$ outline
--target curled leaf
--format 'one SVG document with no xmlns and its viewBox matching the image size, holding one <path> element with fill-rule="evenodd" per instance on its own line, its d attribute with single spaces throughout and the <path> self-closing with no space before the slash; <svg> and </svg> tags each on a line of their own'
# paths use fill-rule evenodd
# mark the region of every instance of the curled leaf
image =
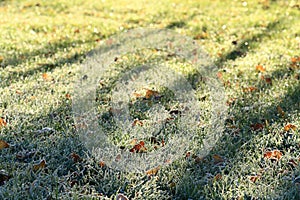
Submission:
<svg viewBox="0 0 300 200">
<path fill-rule="evenodd" d="M 282 153 L 278 150 L 275 150 L 271 151 L 266 151 L 264 154 L 264 158 L 270 159 L 277 160 L 281 159 L 282 155 Z"/>
<path fill-rule="evenodd" d="M 2 126 L 6 126 L 7 124 L 7 122 L 2 118 L 0 118 L 0 128 Z"/>
<path fill-rule="evenodd" d="M 287 131 L 289 131 L 291 129 L 295 131 L 297 127 L 295 125 L 291 124 L 288 124 L 284 126 L 284 130 Z"/>
</svg>

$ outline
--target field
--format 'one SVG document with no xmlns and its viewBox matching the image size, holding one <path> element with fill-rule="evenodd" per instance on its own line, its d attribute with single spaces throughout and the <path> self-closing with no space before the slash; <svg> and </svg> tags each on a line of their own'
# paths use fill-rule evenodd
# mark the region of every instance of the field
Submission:
<svg viewBox="0 0 300 200">
<path fill-rule="evenodd" d="M 300 199 L 300 4 L 300 0 L 208 0 L 166 1 L 134 0 L 70 1 L 64 0 L 48 1 L 44 0 L 12 1 L 0 0 L 0 199 L 116 199 L 117 194 L 122 193 L 130 199 Z M 223 100 L 227 110 L 222 136 L 208 154 L 203 157 L 197 153 L 202 141 L 191 140 L 191 147 L 170 164 L 141 173 L 126 172 L 113 169 L 89 152 L 78 133 L 79 126 L 74 117 L 72 106 L 75 100 L 74 84 L 78 81 L 78 74 L 90 51 L 106 43 L 110 37 L 139 27 L 169 30 L 194 39 L 210 58 L 212 65 L 218 70 L 212 74 L 223 86 L 227 98 Z M 98 112 L 103 113 L 99 124 L 111 119 L 113 112 L 108 101 L 118 76 L 139 65 L 145 64 L 150 56 L 158 63 L 166 63 L 186 78 L 197 92 L 196 96 L 205 108 L 211 108 L 210 95 L 202 84 L 194 80 L 194 72 L 189 64 L 173 55 L 153 49 L 146 49 L 131 55 L 121 55 L 116 61 L 105 81 L 98 84 Z M 145 115 L 158 98 L 169 112 L 180 112 L 171 98 L 173 94 L 167 87 L 157 87 L 151 84 L 152 89 L 139 88 L 130 107 L 131 115 L 135 118 L 134 125 L 144 127 L 151 126 L 145 122 L 150 117 Z M 140 146 L 138 139 L 123 136 L 112 120 L 110 125 L 102 124 L 113 142 L 134 153 L 146 154 L 151 151 L 155 151 L 157 147 L 150 148 L 153 142 L 163 147 L 163 139 L 159 137 L 144 142 L 147 149 Z M 211 127 L 208 114 L 203 120 L 203 127 Z M 165 134 L 174 131 L 172 126 L 167 127 Z"/>
</svg>

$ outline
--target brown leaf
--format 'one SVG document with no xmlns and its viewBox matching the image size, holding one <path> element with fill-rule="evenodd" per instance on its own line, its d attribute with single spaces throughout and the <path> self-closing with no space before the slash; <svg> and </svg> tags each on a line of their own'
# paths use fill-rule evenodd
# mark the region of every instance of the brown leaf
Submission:
<svg viewBox="0 0 300 200">
<path fill-rule="evenodd" d="M 81 161 L 81 157 L 77 154 L 73 152 L 74 153 L 71 153 L 70 157 L 72 158 L 74 162 L 78 162 Z"/>
<path fill-rule="evenodd" d="M 41 169 L 44 169 L 46 166 L 46 162 L 44 159 L 40 161 L 40 163 L 33 166 L 33 171 L 35 171 L 35 172 Z"/>
<path fill-rule="evenodd" d="M 7 124 L 7 122 L 2 118 L 0 118 L 0 127 L 8 125 Z"/>
<path fill-rule="evenodd" d="M 274 150 L 272 151 L 266 151 L 264 154 L 264 158 L 277 160 L 281 159 L 282 155 L 282 153 L 278 150 Z"/>
<path fill-rule="evenodd" d="M 281 107 L 279 106 L 277 106 L 277 110 L 279 114 L 283 117 L 284 117 L 285 113 Z"/>
<path fill-rule="evenodd" d="M 101 161 L 100 160 L 99 165 L 100 167 L 104 167 L 105 166 L 105 162 Z"/>
<path fill-rule="evenodd" d="M 160 166 L 156 167 L 147 171 L 146 170 L 146 174 L 149 176 L 154 175 L 156 175 L 160 168 Z"/>
<path fill-rule="evenodd" d="M 5 182 L 9 180 L 11 177 L 6 171 L 2 170 L 0 170 L 0 186 L 5 184 Z"/>
<path fill-rule="evenodd" d="M 248 178 L 249 178 L 251 182 L 255 183 L 261 176 L 257 175 L 253 176 L 249 176 Z"/>
<path fill-rule="evenodd" d="M 257 71 L 261 72 L 265 72 L 265 68 L 261 65 L 257 65 L 256 68 Z"/>
<path fill-rule="evenodd" d="M 51 79 L 51 78 L 47 73 L 43 73 L 42 76 L 42 78 L 46 81 L 50 81 Z"/>
<path fill-rule="evenodd" d="M 129 150 L 130 152 L 134 153 L 134 152 L 138 153 L 142 153 L 147 151 L 147 148 L 143 145 L 145 145 L 144 141 L 140 141 L 139 143 L 134 145 L 134 147 Z"/>
<path fill-rule="evenodd" d="M 264 125 L 260 123 L 256 123 L 251 125 L 251 129 L 255 131 L 259 131 L 264 129 Z"/>
<path fill-rule="evenodd" d="M 214 156 L 213 154 L 214 164 L 216 164 L 224 162 L 224 160 L 220 155 L 215 154 Z"/>
<path fill-rule="evenodd" d="M 123 194 L 119 193 L 116 197 L 116 200 L 129 200 L 128 197 L 127 197 Z"/>
<path fill-rule="evenodd" d="M 0 150 L 4 149 L 5 148 L 9 148 L 9 144 L 5 141 L 4 140 L 0 140 Z"/>
<path fill-rule="evenodd" d="M 244 93 L 248 92 L 252 92 L 257 90 L 257 88 L 256 87 L 250 86 L 251 87 L 243 88 L 243 92 L 246 92 Z"/>
<path fill-rule="evenodd" d="M 217 181 L 222 179 L 222 176 L 219 172 L 214 178 L 215 181 Z"/>
<path fill-rule="evenodd" d="M 288 124 L 284 126 L 284 129 L 285 131 L 289 131 L 291 129 L 295 131 L 297 128 L 295 125 L 291 124 Z"/>
<path fill-rule="evenodd" d="M 71 99 L 71 95 L 68 93 L 65 95 L 66 99 L 70 99 L 69 100 Z"/>
<path fill-rule="evenodd" d="M 159 96 L 159 93 L 156 91 L 148 89 L 146 89 L 145 99 L 146 97 L 146 99 L 150 99 L 151 97 L 155 97 Z"/>
<path fill-rule="evenodd" d="M 133 126 L 140 125 L 138 126 L 143 126 L 143 122 L 137 119 L 135 119 L 132 125 Z"/>
</svg>

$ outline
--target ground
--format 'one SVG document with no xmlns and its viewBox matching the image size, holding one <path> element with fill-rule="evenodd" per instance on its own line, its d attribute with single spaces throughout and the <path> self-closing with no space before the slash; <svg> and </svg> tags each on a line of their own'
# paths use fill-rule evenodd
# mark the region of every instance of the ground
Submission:
<svg viewBox="0 0 300 200">
<path fill-rule="evenodd" d="M 300 121 L 300 2 L 296 0 L 256 0 L 250 1 L 230 0 L 172 1 L 168 0 L 159 2 L 145 0 L 91 1 L 45 1 L 9 1 L 1 0 L 0 5 L 0 183 L 0 199 L 115 199 L 118 193 L 122 193 L 130 199 L 300 199 L 300 137 L 299 133 Z M 207 156 L 199 157 L 193 148 L 171 164 L 145 173 L 130 173 L 113 170 L 89 153 L 77 133 L 78 126 L 73 119 L 72 106 L 74 99 L 74 84 L 78 79 L 77 75 L 88 52 L 102 45 L 105 40 L 114 35 L 137 27 L 165 28 L 193 38 L 207 53 L 218 70 L 215 75 L 224 86 L 226 96 L 227 116 L 225 121 L 223 135 Z M 142 95 L 141 99 L 134 99 L 134 105 L 131 110 L 135 118 L 148 118 L 138 109 L 165 92 L 165 88 L 155 88 L 154 92 L 148 88 L 138 92 L 135 96 Z M 150 52 L 140 52 L 137 56 L 128 57 L 133 59 L 125 59 L 126 55 L 118 60 L 116 67 L 130 63 L 144 62 L 141 56 Z M 189 68 L 174 56 L 157 57 L 173 66 L 181 66 L 179 71 Z M 125 147 L 132 151 L 142 151 L 136 140 L 133 144 L 124 143 Z M 172 107 L 168 99 L 162 99 L 166 107 Z M 188 71 L 182 73 L 193 83 Z M 124 138 L 117 138 L 117 142 L 122 143 Z M 205 95 L 198 94 L 200 99 L 205 99 Z M 107 113 L 103 117 L 110 117 L 110 109 Z M 198 142 L 191 141 L 196 147 Z M 135 120 L 134 124 L 143 123 Z M 195 89 L 201 85 L 194 84 Z"/>
</svg>

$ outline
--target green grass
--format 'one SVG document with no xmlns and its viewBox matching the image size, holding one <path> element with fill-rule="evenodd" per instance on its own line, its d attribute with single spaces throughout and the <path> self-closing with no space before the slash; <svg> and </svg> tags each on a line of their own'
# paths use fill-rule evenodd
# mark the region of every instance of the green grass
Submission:
<svg viewBox="0 0 300 200">
<path fill-rule="evenodd" d="M 299 133 L 300 121 L 300 62 L 293 63 L 291 59 L 300 56 L 300 2 L 296 0 L 270 0 L 244 1 L 221 0 L 181 1 L 127 1 L 35 1 L 0 1 L 0 116 L 7 122 L 6 126 L 0 127 L 0 139 L 9 143 L 10 148 L 0 149 L 0 199 L 82 199 L 115 198 L 117 193 L 122 192 L 131 199 L 300 199 L 300 181 L 294 179 L 300 175 L 300 137 Z M 172 164 L 160 169 L 156 175 L 149 177 L 145 174 L 126 173 L 99 166 L 99 161 L 89 154 L 77 135 L 72 114 L 72 99 L 66 98 L 66 94 L 74 95 L 73 85 L 86 54 L 91 50 L 99 46 L 103 40 L 123 31 L 137 27 L 169 28 L 180 34 L 192 37 L 206 50 L 221 73 L 228 101 L 232 101 L 228 108 L 224 134 L 207 157 L 197 163 L 192 157 L 186 159 L 184 155 Z M 264 151 L 279 149 L 283 154 L 281 159 L 277 161 L 264 158 Z M 32 167 L 43 159 L 47 160 L 46 168 L 35 172 Z M 264 124 L 263 130 L 252 130 L 251 125 L 258 123 Z M 296 125 L 296 130 L 284 131 L 284 126 L 289 123 Z M 70 155 L 74 152 L 82 158 L 76 163 Z M 261 74 L 272 79 L 272 85 L 261 79 Z M 258 72 L 255 67 L 260 64 L 266 68 L 265 72 Z M 259 179 L 253 183 L 248 177 L 259 174 Z M 243 91 L 250 86 L 258 88 L 251 92 Z M 223 162 L 217 163 L 215 154 L 223 158 Z M 283 116 L 277 109 L 278 105 L 284 112 Z M 48 74 L 48 80 L 43 79 L 44 72 Z M 52 130 L 39 131 L 46 127 Z M 144 113 L 136 113 L 138 117 Z"/>
</svg>

